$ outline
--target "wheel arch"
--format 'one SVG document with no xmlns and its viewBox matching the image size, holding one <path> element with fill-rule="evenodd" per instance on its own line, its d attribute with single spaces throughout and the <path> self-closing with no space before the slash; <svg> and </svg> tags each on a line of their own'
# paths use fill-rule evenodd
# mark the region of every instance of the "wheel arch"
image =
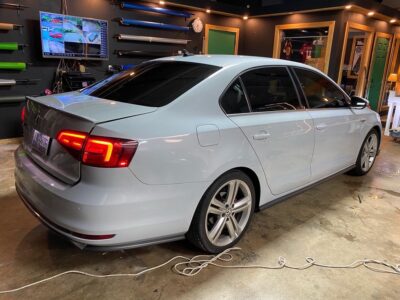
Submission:
<svg viewBox="0 0 400 300">
<path fill-rule="evenodd" d="M 255 211 L 257 211 L 259 210 L 261 194 L 261 188 L 260 181 L 256 173 L 251 169 L 247 167 L 238 167 L 227 171 L 224 174 L 231 171 L 237 170 L 242 172 L 246 174 L 251 180 L 254 186 L 255 191 L 256 195 L 255 204 Z"/>
<path fill-rule="evenodd" d="M 196 246 L 205 251 L 213 253 L 217 253 L 218 252 L 209 246 L 208 247 L 208 242 L 203 241 L 204 230 L 204 226 L 201 222 L 204 216 L 202 216 L 201 211 L 205 212 L 204 211 L 204 202 L 202 202 L 205 198 L 203 197 L 213 195 L 210 191 L 214 184 L 224 176 L 229 176 L 230 173 L 235 172 L 238 177 L 239 173 L 246 175 L 253 184 L 255 193 L 254 206 L 254 212 L 251 212 L 249 221 L 246 223 L 246 227 L 241 233 L 239 239 L 250 223 L 252 214 L 259 210 L 261 192 L 260 180 L 257 175 L 255 171 L 248 167 L 239 167 L 234 167 L 227 170 L 218 176 L 207 188 L 197 206 L 191 221 L 190 226 L 188 230 L 185 234 L 186 238 Z M 232 176 L 230 180 L 236 177 Z M 239 177 L 243 178 L 243 175 Z"/>
<path fill-rule="evenodd" d="M 240 171 L 247 175 L 251 180 L 254 186 L 255 191 L 256 195 L 255 204 L 255 212 L 259 211 L 261 195 L 261 187 L 260 180 L 257 175 L 255 171 L 247 167 L 235 167 L 228 170 L 227 170 L 214 179 L 204 192 L 201 198 L 197 204 L 196 208 L 191 218 L 192 222 L 193 220 L 194 215 L 198 208 L 200 206 L 204 196 L 213 184 L 221 177 L 230 172 L 235 171 Z"/>
<path fill-rule="evenodd" d="M 378 150 L 379 148 L 381 143 L 382 135 L 381 128 L 377 125 L 375 125 L 375 126 L 371 128 L 371 129 L 368 133 L 372 131 L 373 130 L 375 130 L 377 132 L 378 138 Z"/>
</svg>

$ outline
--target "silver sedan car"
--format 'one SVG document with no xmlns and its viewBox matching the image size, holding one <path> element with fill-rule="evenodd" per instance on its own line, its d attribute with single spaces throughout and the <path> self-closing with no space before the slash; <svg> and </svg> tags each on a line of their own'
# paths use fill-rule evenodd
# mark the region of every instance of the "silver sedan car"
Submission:
<svg viewBox="0 0 400 300">
<path fill-rule="evenodd" d="M 24 140 L 15 153 L 16 166 L 15 175 L 17 191 L 25 204 L 45 225 L 63 235 L 82 248 L 113 249 L 134 247 L 186 238 L 205 251 L 213 253 L 220 252 L 238 242 L 248 227 L 254 212 L 271 205 L 334 175 L 346 172 L 362 176 L 370 170 L 378 152 L 381 136 L 381 126 L 378 114 L 368 108 L 368 101 L 358 97 L 351 98 L 332 80 L 317 70 L 300 63 L 257 57 L 214 55 L 202 56 L 185 55 L 154 60 L 139 65 L 133 69 L 113 76 L 80 91 L 35 98 L 29 96 L 23 114 Z"/>
</svg>

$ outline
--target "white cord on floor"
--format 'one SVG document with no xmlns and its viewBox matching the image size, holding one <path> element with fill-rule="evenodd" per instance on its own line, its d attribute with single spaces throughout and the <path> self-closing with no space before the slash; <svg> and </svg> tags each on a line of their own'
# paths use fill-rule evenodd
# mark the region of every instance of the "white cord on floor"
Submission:
<svg viewBox="0 0 400 300">
<path fill-rule="evenodd" d="M 41 280 L 13 289 L 0 291 L 0 294 L 12 293 L 49 281 L 68 274 L 74 274 L 83 275 L 96 278 L 125 277 L 136 277 L 163 267 L 176 260 L 184 260 L 173 264 L 173 270 L 178 274 L 189 277 L 192 277 L 198 274 L 205 268 L 211 265 L 220 268 L 249 269 L 273 269 L 271 270 L 282 269 L 304 270 L 314 266 L 323 268 L 346 269 L 354 269 L 363 266 L 369 270 L 375 272 L 400 275 L 400 264 L 392 264 L 383 260 L 367 259 L 357 260 L 347 265 L 330 265 L 318 263 L 311 257 L 305 257 L 306 263 L 300 266 L 292 266 L 288 265 L 286 260 L 283 256 L 278 258 L 278 264 L 274 266 L 256 265 L 223 265 L 216 262 L 229 262 L 233 260 L 233 256 L 230 252 L 242 250 L 241 248 L 235 247 L 226 250 L 216 255 L 198 255 L 191 258 L 183 256 L 176 256 L 161 264 L 150 268 L 145 269 L 137 273 L 121 273 L 101 275 L 99 274 L 94 274 L 76 270 L 69 270 Z M 377 265 L 385 267 L 383 268 L 376 268 Z"/>
</svg>

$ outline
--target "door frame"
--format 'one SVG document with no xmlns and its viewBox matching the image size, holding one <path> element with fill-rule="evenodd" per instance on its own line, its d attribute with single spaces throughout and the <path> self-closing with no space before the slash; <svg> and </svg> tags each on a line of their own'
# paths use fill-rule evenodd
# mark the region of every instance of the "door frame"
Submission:
<svg viewBox="0 0 400 300">
<path fill-rule="evenodd" d="M 388 52 L 386 58 L 381 88 L 379 94 L 379 98 L 377 106 L 377 112 L 380 112 L 383 98 L 386 86 L 387 86 L 387 79 L 388 65 L 393 38 L 393 35 L 391 34 L 380 32 L 376 32 L 372 49 L 371 58 L 368 77 L 366 86 L 365 87 L 365 91 L 369 90 L 370 84 L 370 79 L 371 81 L 373 63 L 374 63 L 375 50 L 376 43 L 378 38 L 385 38 L 389 39 Z"/>
<path fill-rule="evenodd" d="M 205 33 L 203 47 L 203 54 L 208 54 L 209 33 L 209 30 L 215 30 L 222 31 L 231 32 L 235 33 L 235 45 L 234 54 L 237 55 L 238 53 L 239 38 L 240 28 L 236 27 L 219 26 L 219 25 L 206 24 L 205 27 Z"/>
<path fill-rule="evenodd" d="M 370 64 L 371 52 L 373 44 L 374 28 L 361 24 L 353 22 L 348 21 L 346 24 L 345 33 L 343 43 L 342 53 L 340 63 L 338 78 L 337 83 L 341 85 L 343 74 L 343 67 L 345 59 L 347 47 L 347 43 L 350 29 L 355 29 L 367 33 L 368 35 L 363 55 L 361 69 L 357 83 L 356 90 L 356 95 L 362 97 L 365 92 L 365 88 L 368 78 L 367 79 L 368 74 L 364 74 L 364 67 L 369 68 Z M 368 69 L 367 73 L 370 71 Z"/>
<path fill-rule="evenodd" d="M 397 33 L 393 36 L 392 41 L 392 45 L 390 53 L 389 60 L 391 63 L 389 69 L 388 67 L 388 71 L 387 75 L 389 75 L 391 73 L 395 73 L 397 74 L 399 70 L 394 70 L 396 61 L 395 60 L 397 57 L 399 53 L 400 45 L 400 33 Z"/>
<path fill-rule="evenodd" d="M 360 36 L 354 36 L 353 38 L 352 47 L 350 55 L 350 59 L 349 64 L 351 66 L 353 62 L 355 53 L 355 50 L 357 39 L 364 39 L 364 36 L 358 35 Z M 357 79 L 358 78 L 358 74 L 357 76 L 351 75 L 351 69 L 348 69 L 347 72 L 347 78 Z M 362 60 L 362 57 L 361 58 Z"/>
<path fill-rule="evenodd" d="M 281 46 L 281 30 L 300 29 L 314 28 L 323 27 L 328 27 L 328 35 L 326 48 L 325 59 L 324 73 L 327 74 L 329 70 L 329 65 L 331 54 L 331 50 L 333 42 L 333 38 L 335 26 L 335 21 L 327 21 L 323 22 L 314 22 L 302 23 L 284 24 L 275 26 L 275 31 L 273 51 L 273 58 L 280 58 Z"/>
<path fill-rule="evenodd" d="M 396 71 L 395 69 L 396 61 L 396 60 L 399 55 L 400 47 L 400 33 L 396 33 L 393 37 L 392 42 L 392 46 L 390 50 L 390 54 L 388 64 L 388 69 L 386 74 L 386 78 L 388 78 L 391 73 L 394 73 L 399 74 L 400 70 L 400 64 Z M 386 104 L 385 106 L 381 105 L 380 109 L 384 110 L 389 108 Z M 386 80 L 385 91 L 389 88 L 388 87 L 389 83 Z M 389 67 L 389 63 L 390 61 L 390 65 Z"/>
</svg>

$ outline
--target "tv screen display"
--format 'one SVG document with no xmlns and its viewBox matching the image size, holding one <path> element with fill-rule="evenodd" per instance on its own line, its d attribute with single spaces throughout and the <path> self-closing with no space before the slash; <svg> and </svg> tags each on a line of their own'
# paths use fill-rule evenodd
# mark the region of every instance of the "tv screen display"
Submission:
<svg viewBox="0 0 400 300">
<path fill-rule="evenodd" d="M 41 39 L 43 57 L 48 58 L 89 59 L 104 60 L 108 60 L 108 25 L 107 21 L 103 20 L 88 18 L 45 12 L 40 12 L 40 17 Z"/>
</svg>

